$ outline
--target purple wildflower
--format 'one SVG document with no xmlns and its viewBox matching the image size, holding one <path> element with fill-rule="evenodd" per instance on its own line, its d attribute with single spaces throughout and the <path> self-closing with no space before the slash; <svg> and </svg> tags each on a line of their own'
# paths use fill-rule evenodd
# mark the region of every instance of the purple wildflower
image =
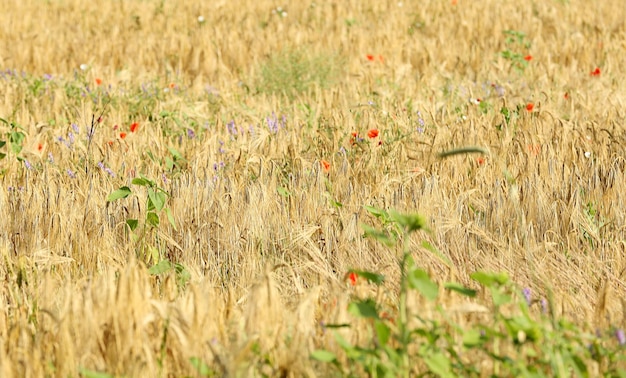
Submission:
<svg viewBox="0 0 626 378">
<path fill-rule="evenodd" d="M 75 133 L 78 134 L 79 134 L 80 130 L 77 124 L 73 123 L 72 122 L 71 126 Z"/>
<path fill-rule="evenodd" d="M 23 160 L 25 166 L 28 170 L 32 170 L 32 166 L 30 162 L 29 161 L 25 159 L 26 160 Z"/>
<path fill-rule="evenodd" d="M 220 146 L 219 151 L 219 152 L 223 154 L 224 152 L 225 154 L 225 151 L 223 147 L 224 146 L 224 142 L 223 141 L 219 141 Z"/>
<path fill-rule="evenodd" d="M 164 172 L 161 177 L 162 179 L 163 184 L 166 185 L 168 182 L 168 180 Z"/>
<path fill-rule="evenodd" d="M 234 120 L 231 120 L 231 121 L 227 123 L 227 128 L 230 135 L 236 136 L 238 132 Z"/>
<path fill-rule="evenodd" d="M 195 133 L 193 129 L 187 129 L 187 135 L 189 139 L 191 139 L 195 138 Z"/>
<path fill-rule="evenodd" d="M 272 113 L 272 117 L 267 117 L 266 120 L 268 127 L 271 133 L 275 134 L 278 133 L 279 129 L 279 123 L 277 118 L 276 117 L 275 113 Z"/>
<path fill-rule="evenodd" d="M 43 75 L 43 77 L 44 81 L 48 81 L 52 80 L 53 76 L 51 74 L 47 74 L 47 73 Z"/>
<path fill-rule="evenodd" d="M 73 179 L 77 178 L 76 177 L 75 174 L 72 170 L 68 168 L 66 172 L 67 172 L 68 176 Z"/>
<path fill-rule="evenodd" d="M 625 333 L 623 329 L 618 329 L 615 331 L 615 335 L 617 339 L 619 345 L 622 346 L 626 345 L 626 337 Z"/>
<path fill-rule="evenodd" d="M 529 307 L 531 303 L 531 289 L 529 288 L 524 288 L 522 291 L 522 293 L 526 302 Z"/>
<path fill-rule="evenodd" d="M 106 167 L 105 166 L 104 170 L 109 176 L 114 177 L 115 177 L 115 174 L 110 168 Z"/>
<path fill-rule="evenodd" d="M 549 313 L 548 312 L 548 303 L 546 299 L 544 298 L 542 298 L 541 301 L 542 312 L 545 314 Z"/>
<path fill-rule="evenodd" d="M 419 126 L 418 125 L 417 130 L 419 133 L 423 133 L 424 131 L 425 126 L 425 122 L 423 119 L 420 111 L 417 111 L 418 122 Z"/>
<path fill-rule="evenodd" d="M 54 164 L 54 158 L 51 152 L 49 152 L 48 155 L 48 161 L 52 164 Z"/>
<path fill-rule="evenodd" d="M 72 145 L 74 143 L 75 139 L 74 134 L 72 132 L 68 132 L 68 139 L 69 143 L 68 147 Z"/>
</svg>

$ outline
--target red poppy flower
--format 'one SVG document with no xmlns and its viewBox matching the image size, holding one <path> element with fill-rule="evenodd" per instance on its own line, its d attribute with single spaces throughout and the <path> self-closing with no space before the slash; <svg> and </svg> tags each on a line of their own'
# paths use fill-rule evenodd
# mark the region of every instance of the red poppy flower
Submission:
<svg viewBox="0 0 626 378">
<path fill-rule="evenodd" d="M 38 143 L 37 148 L 38 151 L 41 152 L 43 148 L 43 144 L 42 143 Z"/>
<path fill-rule="evenodd" d="M 564 95 L 564 99 L 568 100 L 569 98 L 569 94 L 566 92 Z"/>
<path fill-rule="evenodd" d="M 348 276 L 350 283 L 352 286 L 356 286 L 357 282 L 357 277 L 358 277 L 356 273 L 354 272 L 350 272 Z"/>
<path fill-rule="evenodd" d="M 591 71 L 590 75 L 595 77 L 600 76 L 601 72 L 599 67 L 597 67 L 592 71 Z"/>
<path fill-rule="evenodd" d="M 322 166 L 323 171 L 327 173 L 330 171 L 331 163 L 325 160 L 321 160 L 320 162 Z"/>
<path fill-rule="evenodd" d="M 113 146 L 114 142 L 112 141 L 108 141 L 108 145 L 111 146 Z"/>
<path fill-rule="evenodd" d="M 375 56 L 371 54 L 367 54 L 366 57 L 368 61 L 373 61 L 375 60 Z"/>
<path fill-rule="evenodd" d="M 486 161 L 484 157 L 480 156 L 482 157 L 478 157 L 477 156 L 476 161 L 478 165 L 483 165 L 485 162 Z"/>
<path fill-rule="evenodd" d="M 101 85 L 103 81 L 101 78 L 95 78 L 95 81 L 97 85 Z"/>
<path fill-rule="evenodd" d="M 373 139 L 374 138 L 378 137 L 379 133 L 380 132 L 376 129 L 370 129 L 367 134 L 369 138 Z"/>
<path fill-rule="evenodd" d="M 176 85 L 175 83 L 170 83 L 169 86 L 169 88 L 174 89 Z"/>
<path fill-rule="evenodd" d="M 530 61 L 534 58 L 530 55 L 528 55 L 524 57 L 524 60 L 529 61 Z"/>
<path fill-rule="evenodd" d="M 122 132 L 119 134 L 121 139 L 123 139 L 128 135 L 124 132 Z"/>
<path fill-rule="evenodd" d="M 136 121 L 135 123 L 132 123 L 130 127 L 130 131 L 133 133 L 137 131 L 139 125 Z"/>
<path fill-rule="evenodd" d="M 528 103 L 526 106 L 526 110 L 530 112 L 532 112 L 534 108 L 534 104 L 532 103 Z"/>
</svg>

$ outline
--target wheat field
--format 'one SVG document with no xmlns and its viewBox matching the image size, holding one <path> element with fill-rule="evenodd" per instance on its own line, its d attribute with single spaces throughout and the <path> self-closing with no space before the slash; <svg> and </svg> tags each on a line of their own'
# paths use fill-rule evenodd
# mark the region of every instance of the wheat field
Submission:
<svg viewBox="0 0 626 378">
<path fill-rule="evenodd" d="M 505 272 L 521 288 L 528 288 L 536 299 L 553 297 L 555 313 L 589 330 L 626 326 L 626 197 L 626 128 L 626 7 L 619 1 L 333 1 L 306 1 L 283 4 L 272 1 L 148 1 L 10 0 L 0 3 L 0 119 L 0 151 L 7 156 L 0 160 L 0 277 L 0 375 L 4 377 L 147 376 L 332 376 L 339 373 L 309 356 L 317 348 L 341 352 L 324 324 L 353 322 L 353 327 L 340 331 L 352 342 L 367 339 L 367 321 L 352 319 L 346 308 L 352 297 L 374 295 L 393 315 L 399 280 L 398 250 L 364 237 L 363 225 L 381 226 L 365 206 L 421 214 L 431 230 L 412 233 L 408 245 L 415 260 L 436 282 L 453 281 L 475 288 L 470 276 L 475 270 Z M 142 176 L 166 193 L 168 213 L 158 213 L 159 225 L 147 229 L 147 187 L 131 183 Z M 452 311 L 469 301 L 441 290 L 437 303 L 462 325 L 486 315 Z M 381 288 L 347 278 L 351 269 L 379 272 L 387 278 Z M 410 300 L 413 311 L 438 316 L 431 306 L 415 294 Z M 484 149 L 484 154 L 457 154 L 443 159 L 439 153 L 469 146 Z M 494 371 L 490 363 L 467 355 L 486 377 Z M 133 194 L 110 202 L 109 195 L 125 185 Z M 422 247 L 423 240 L 438 248 L 444 258 Z M 411 376 L 426 368 L 417 360 Z M 128 219 L 136 219 L 140 225 L 132 232 Z"/>
</svg>

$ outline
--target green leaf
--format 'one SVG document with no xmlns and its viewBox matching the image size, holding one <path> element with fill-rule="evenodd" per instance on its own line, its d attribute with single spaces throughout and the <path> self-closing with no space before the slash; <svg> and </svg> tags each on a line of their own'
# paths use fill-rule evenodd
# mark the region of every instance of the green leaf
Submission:
<svg viewBox="0 0 626 378">
<path fill-rule="evenodd" d="M 0 148 L 4 147 L 6 145 L 6 141 L 0 141 Z"/>
<path fill-rule="evenodd" d="M 371 214 L 378 218 L 384 217 L 382 218 L 388 218 L 389 216 L 389 214 L 384 210 L 376 208 L 372 206 L 365 205 L 364 208 Z"/>
<path fill-rule="evenodd" d="M 463 345 L 468 348 L 470 348 L 478 346 L 481 344 L 481 335 L 479 330 L 473 329 L 469 329 L 464 331 L 463 338 Z"/>
<path fill-rule="evenodd" d="M 311 353 L 310 356 L 312 359 L 327 363 L 336 361 L 337 359 L 336 355 L 333 353 L 329 351 L 319 349 L 321 350 L 316 350 Z"/>
<path fill-rule="evenodd" d="M 348 312 L 358 317 L 367 318 L 372 318 L 377 319 L 379 318 L 378 313 L 376 308 L 376 304 L 371 298 L 366 300 L 354 301 L 348 305 Z"/>
<path fill-rule="evenodd" d="M 149 274 L 154 275 L 158 275 L 167 272 L 172 269 L 172 264 L 167 260 L 163 260 L 158 263 L 154 265 L 150 268 L 148 270 Z"/>
<path fill-rule="evenodd" d="M 396 244 L 395 239 L 389 236 L 382 231 L 376 229 L 365 224 L 361 224 L 361 226 L 364 230 L 364 237 L 369 237 L 375 239 L 388 247 L 392 247 Z"/>
<path fill-rule="evenodd" d="M 291 192 L 290 192 L 286 189 L 282 187 L 277 187 L 277 192 L 282 196 L 287 198 L 288 197 L 291 195 Z"/>
<path fill-rule="evenodd" d="M 430 370 L 432 372 L 441 377 L 449 378 L 455 377 L 451 370 L 451 364 L 449 360 L 446 356 L 441 353 L 432 353 L 434 354 L 425 357 L 424 361 Z"/>
<path fill-rule="evenodd" d="M 110 202 L 114 201 L 119 199 L 128 197 L 131 193 L 131 189 L 127 186 L 123 186 L 113 192 L 107 197 L 107 201 Z"/>
<path fill-rule="evenodd" d="M 197 373 L 202 376 L 208 376 L 214 373 L 214 371 L 210 369 L 208 365 L 201 360 L 200 358 L 196 357 L 190 357 L 190 362 L 194 368 L 195 368 Z"/>
<path fill-rule="evenodd" d="M 160 222 L 158 214 L 157 214 L 154 212 L 148 212 L 146 215 L 146 224 L 147 224 L 155 228 L 158 227 Z"/>
<path fill-rule="evenodd" d="M 165 208 L 164 210 L 165 212 L 169 222 L 175 230 L 177 230 L 176 223 L 175 225 L 175 220 L 169 208 Z"/>
<path fill-rule="evenodd" d="M 384 275 L 379 274 L 374 272 L 366 271 L 355 270 L 351 270 L 348 272 L 353 272 L 358 276 L 367 279 L 368 281 L 373 283 L 377 285 L 381 285 L 384 281 L 385 279 Z"/>
<path fill-rule="evenodd" d="M 428 275 L 424 270 L 420 269 L 414 269 L 408 273 L 407 277 L 410 288 L 416 289 L 425 297 L 429 300 L 435 300 L 438 295 L 438 285 L 432 281 Z"/>
<path fill-rule="evenodd" d="M 148 188 L 147 193 L 148 191 L 148 197 L 150 201 L 156 210 L 158 212 L 162 210 L 165 204 L 166 198 L 164 194 L 160 192 L 156 192 L 153 188 Z M 148 207 L 150 211 L 151 210 L 149 205 Z"/>
<path fill-rule="evenodd" d="M 142 178 L 135 178 L 132 180 L 132 184 L 134 185 L 143 186 L 154 186 L 154 182 L 144 177 L 140 177 Z"/>
<path fill-rule="evenodd" d="M 5 158 L 6 156 L 6 154 L 4 153 L 0 153 L 0 160 Z"/>
<path fill-rule="evenodd" d="M 390 210 L 389 213 L 390 218 L 398 224 L 404 227 L 408 233 L 415 231 L 426 228 L 426 222 L 424 218 L 417 214 L 403 214 L 398 212 L 394 210 Z"/>
<path fill-rule="evenodd" d="M 79 369 L 80 374 L 85 378 L 112 378 L 115 376 L 114 375 L 107 373 L 99 372 L 83 368 Z"/>
<path fill-rule="evenodd" d="M 510 303 L 512 300 L 511 296 L 501 291 L 501 289 L 492 286 L 490 289 L 492 296 L 493 301 L 495 306 L 502 306 L 502 305 Z"/>
<path fill-rule="evenodd" d="M 185 160 L 180 152 L 179 153 L 176 149 L 169 147 L 168 148 L 168 149 L 172 156 L 177 160 Z"/>
<path fill-rule="evenodd" d="M 421 245 L 422 245 L 422 247 L 429 251 L 439 258 L 447 267 L 452 268 L 453 264 L 451 260 L 428 242 L 427 241 L 423 241 Z"/>
<path fill-rule="evenodd" d="M 489 153 L 490 152 L 486 149 L 481 147 L 463 147 L 455 149 L 439 153 L 439 158 L 444 158 L 452 156 L 461 154 L 478 153 L 488 155 Z"/>
<path fill-rule="evenodd" d="M 471 289 L 467 288 L 461 284 L 453 282 L 447 282 L 449 283 L 445 283 L 444 287 L 449 290 L 454 291 L 461 294 L 472 298 L 476 296 L 477 292 L 476 290 Z"/>
<path fill-rule="evenodd" d="M 139 223 L 137 219 L 128 219 L 127 218 L 126 223 L 129 227 L 131 231 L 133 231 L 137 228 Z"/>
<path fill-rule="evenodd" d="M 508 282 L 508 275 L 505 273 L 493 273 L 478 271 L 471 274 L 470 277 L 471 278 L 484 286 L 489 287 L 495 284 L 501 285 Z"/>
<path fill-rule="evenodd" d="M 186 285 L 186 284 L 190 279 L 191 281 L 191 276 L 190 272 L 181 264 L 177 263 L 173 265 L 176 272 L 177 284 L 182 287 Z"/>
<path fill-rule="evenodd" d="M 380 320 L 376 320 L 374 324 L 374 326 L 379 344 L 379 345 L 384 347 L 387 343 L 390 338 L 391 334 L 391 330 L 384 322 Z"/>
</svg>

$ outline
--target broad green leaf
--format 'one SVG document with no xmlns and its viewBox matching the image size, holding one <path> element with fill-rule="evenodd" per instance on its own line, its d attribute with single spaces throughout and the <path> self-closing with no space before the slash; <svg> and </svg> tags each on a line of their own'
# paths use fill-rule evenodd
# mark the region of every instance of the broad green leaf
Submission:
<svg viewBox="0 0 626 378">
<path fill-rule="evenodd" d="M 126 223 L 129 227 L 131 231 L 133 231 L 137 228 L 139 223 L 137 219 L 128 219 L 127 218 Z"/>
<path fill-rule="evenodd" d="M 179 153 L 176 149 L 169 147 L 168 148 L 168 149 L 171 154 L 175 159 L 180 160 L 185 160 L 180 152 Z"/>
<path fill-rule="evenodd" d="M 158 263 L 152 266 L 152 267 L 148 269 L 149 274 L 154 275 L 158 275 L 167 272 L 172 269 L 172 267 L 171 263 L 167 260 L 163 260 Z"/>
<path fill-rule="evenodd" d="M 175 230 L 177 230 L 176 223 L 175 225 L 175 220 L 169 208 L 165 208 L 164 210 L 165 212 L 169 222 Z"/>
<path fill-rule="evenodd" d="M 387 343 L 391 335 L 391 331 L 389 327 L 382 321 L 380 320 L 376 320 L 374 324 L 374 326 L 376 333 L 378 339 L 379 345 L 384 347 Z"/>
<path fill-rule="evenodd" d="M 6 141 L 0 141 L 0 148 L 4 147 L 6 145 Z"/>
<path fill-rule="evenodd" d="M 385 279 L 384 275 L 379 274 L 374 272 L 366 271 L 354 270 L 349 271 L 354 273 L 358 276 L 366 279 L 370 282 L 375 283 L 373 284 L 379 285 L 383 283 Z"/>
<path fill-rule="evenodd" d="M 166 199 L 164 194 L 160 192 L 156 192 L 153 188 L 148 188 L 147 193 L 148 191 L 148 197 L 150 201 L 156 210 L 158 212 L 162 210 L 165 204 Z M 150 211 L 151 210 L 149 205 L 148 207 Z"/>
<path fill-rule="evenodd" d="M 131 189 L 127 186 L 123 186 L 113 192 L 107 197 L 107 201 L 110 202 L 114 201 L 119 199 L 128 197 L 131 193 Z"/>
<path fill-rule="evenodd" d="M 214 373 L 204 361 L 197 357 L 190 357 L 190 362 L 200 376 L 208 376 Z"/>
<path fill-rule="evenodd" d="M 291 194 L 291 192 L 286 189 L 282 187 L 277 187 L 277 191 L 281 196 L 285 197 L 289 197 Z"/>
<path fill-rule="evenodd" d="M 471 274 L 470 277 L 471 278 L 484 286 L 488 287 L 492 286 L 496 283 L 500 285 L 504 284 L 508 282 L 508 275 L 505 273 L 493 273 L 478 271 Z"/>
<path fill-rule="evenodd" d="M 175 162 L 171 159 L 169 157 L 165 157 L 165 162 L 167 170 L 171 171 L 172 170 L 173 170 L 175 166 Z"/>
<path fill-rule="evenodd" d="M 154 186 L 150 184 L 155 184 L 150 180 L 146 178 L 142 177 L 140 178 L 135 178 L 132 180 L 132 184 L 134 185 L 143 186 Z"/>
<path fill-rule="evenodd" d="M 389 247 L 395 246 L 395 240 L 391 237 L 381 231 L 371 227 L 365 224 L 361 224 L 361 226 L 364 230 L 364 236 L 369 237 L 375 239 L 380 242 Z"/>
<path fill-rule="evenodd" d="M 79 369 L 81 376 L 85 378 L 112 378 L 115 376 L 114 375 L 107 373 L 99 372 L 83 368 Z"/>
<path fill-rule="evenodd" d="M 431 301 L 436 299 L 438 295 L 438 285 L 432 281 L 428 275 L 424 270 L 420 269 L 414 269 L 408 273 L 407 277 L 410 288 L 416 289 L 425 297 Z"/>
<path fill-rule="evenodd" d="M 449 283 L 445 283 L 444 287 L 449 290 L 454 291 L 461 294 L 472 298 L 476 296 L 477 292 L 476 290 L 471 289 L 467 288 L 461 284 L 453 282 L 447 282 Z"/>
<path fill-rule="evenodd" d="M 426 222 L 424 218 L 417 214 L 403 214 L 398 212 L 394 210 L 390 210 L 389 213 L 390 218 L 398 224 L 404 227 L 407 232 L 411 232 L 426 228 Z"/>
<path fill-rule="evenodd" d="M 432 372 L 439 376 L 439 377 L 450 378 L 456 377 L 451 370 L 451 364 L 449 360 L 446 356 L 441 353 L 434 353 L 424 357 L 424 361 L 430 370 Z"/>
<path fill-rule="evenodd" d="M 154 212 L 148 212 L 146 215 L 146 224 L 147 224 L 153 227 L 158 227 L 160 222 L 158 214 L 157 214 Z"/>
<path fill-rule="evenodd" d="M 333 362 L 337 359 L 335 354 L 329 351 L 325 350 L 314 350 L 310 355 L 311 358 L 322 362 Z"/>
<path fill-rule="evenodd" d="M 371 298 L 366 300 L 354 301 L 348 305 L 348 312 L 358 317 L 367 318 L 372 318 L 377 319 L 379 318 L 378 313 L 376 308 L 376 304 Z"/>
<path fill-rule="evenodd" d="M 463 338 L 463 344 L 464 346 L 469 348 L 477 346 L 481 344 L 481 335 L 479 330 L 473 329 L 469 329 L 464 331 Z"/>
<path fill-rule="evenodd" d="M 376 208 L 372 206 L 365 205 L 364 208 L 371 214 L 379 218 L 381 217 L 388 218 L 388 213 L 384 210 Z"/>
<path fill-rule="evenodd" d="M 176 274 L 177 282 L 180 287 L 185 286 L 187 282 L 191 279 L 191 275 L 187 269 L 181 264 L 175 262 L 174 267 Z"/>
<path fill-rule="evenodd" d="M 489 288 L 491 292 L 494 305 L 498 306 L 498 307 L 511 302 L 512 300 L 511 296 L 503 292 L 498 288 L 493 286 Z"/>
</svg>

